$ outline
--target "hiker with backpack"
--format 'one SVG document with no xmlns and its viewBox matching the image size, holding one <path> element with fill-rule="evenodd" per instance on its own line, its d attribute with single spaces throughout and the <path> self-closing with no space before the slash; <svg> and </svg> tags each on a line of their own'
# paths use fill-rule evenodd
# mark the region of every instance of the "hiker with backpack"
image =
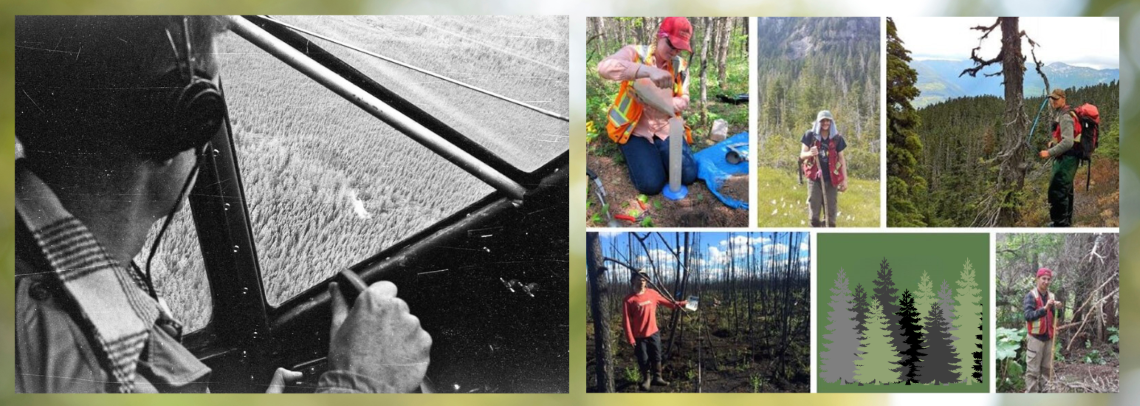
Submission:
<svg viewBox="0 0 1140 406">
<path fill-rule="evenodd" d="M 1050 206 L 1051 227 L 1072 227 L 1072 219 L 1074 192 L 1073 184 L 1075 175 L 1081 161 L 1086 161 L 1090 166 L 1089 176 L 1091 181 L 1091 156 L 1097 145 L 1099 115 L 1096 107 L 1089 103 L 1072 110 L 1067 103 L 1064 89 L 1056 88 L 1048 96 L 1053 113 L 1052 140 L 1050 140 L 1048 149 L 1039 151 L 1040 158 L 1045 159 L 1054 158 L 1052 173 L 1047 195 Z"/>
<path fill-rule="evenodd" d="M 823 110 L 818 113 L 812 129 L 808 130 L 801 139 L 802 147 L 799 157 L 804 175 L 809 179 L 809 202 L 811 227 L 835 227 L 837 212 L 837 193 L 847 190 L 847 171 L 846 162 L 842 152 L 846 147 L 846 142 L 838 132 L 831 113 L 827 110 Z M 826 223 L 820 220 L 821 206 L 826 209 Z"/>
</svg>

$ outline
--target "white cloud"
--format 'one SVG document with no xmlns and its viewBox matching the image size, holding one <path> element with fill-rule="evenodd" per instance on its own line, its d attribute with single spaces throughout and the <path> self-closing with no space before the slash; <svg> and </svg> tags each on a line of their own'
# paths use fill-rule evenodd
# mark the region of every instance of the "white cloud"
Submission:
<svg viewBox="0 0 1140 406">
<path fill-rule="evenodd" d="M 1022 17 L 1019 22 L 1019 28 L 1040 45 L 1036 50 L 1037 57 L 1046 64 L 1057 62 L 1100 69 L 1119 68 L 1120 48 L 1120 23 L 1118 17 L 1042 17 L 1038 18 Z M 990 26 L 996 20 L 992 17 L 942 17 L 928 18 L 898 17 L 894 19 L 899 37 L 916 60 L 935 59 L 968 60 L 971 50 L 979 45 L 980 31 L 969 29 L 975 26 Z M 983 43 L 978 55 L 984 58 L 992 58 L 1000 48 L 1002 34 L 999 27 Z M 1030 46 L 1027 40 L 1023 38 L 1023 51 L 1028 57 Z"/>
</svg>

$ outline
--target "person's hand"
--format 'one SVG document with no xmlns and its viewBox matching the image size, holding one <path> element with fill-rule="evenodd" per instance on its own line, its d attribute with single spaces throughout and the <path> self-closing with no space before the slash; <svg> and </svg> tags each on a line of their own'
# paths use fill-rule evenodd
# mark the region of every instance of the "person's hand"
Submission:
<svg viewBox="0 0 1140 406">
<path fill-rule="evenodd" d="M 846 179 L 838 184 L 837 186 L 837 190 L 840 192 L 845 192 L 847 189 L 847 183 Z"/>
<path fill-rule="evenodd" d="M 1049 158 L 1049 154 L 1048 150 L 1041 150 L 1039 153 L 1040 158 L 1045 159 Z"/>
<path fill-rule="evenodd" d="M 665 70 L 654 67 L 642 66 L 641 71 L 645 73 L 650 80 L 658 87 L 663 89 L 671 87 L 673 79 L 671 73 Z"/>
<path fill-rule="evenodd" d="M 812 146 L 809 150 L 809 156 L 811 157 L 815 157 L 819 155 L 818 149 L 816 146 Z"/>
<path fill-rule="evenodd" d="M 335 283 L 329 284 L 332 306 L 332 321 L 330 331 L 330 348 L 328 359 L 329 371 L 345 371 L 374 379 L 394 392 L 410 392 L 418 388 L 424 377 L 430 360 L 431 336 L 421 328 L 418 318 L 410 313 L 407 304 L 396 296 L 398 288 L 389 281 L 381 281 L 373 284 L 357 297 L 351 309 Z"/>
<path fill-rule="evenodd" d="M 1051 299 L 1046 303 L 1045 307 L 1050 309 L 1055 307 L 1057 303 L 1055 300 Z"/>
<path fill-rule="evenodd" d="M 302 372 L 294 371 L 279 367 L 274 373 L 270 383 L 266 391 L 267 394 L 278 394 L 283 393 L 285 385 L 293 383 L 301 379 L 303 376 Z"/>
</svg>

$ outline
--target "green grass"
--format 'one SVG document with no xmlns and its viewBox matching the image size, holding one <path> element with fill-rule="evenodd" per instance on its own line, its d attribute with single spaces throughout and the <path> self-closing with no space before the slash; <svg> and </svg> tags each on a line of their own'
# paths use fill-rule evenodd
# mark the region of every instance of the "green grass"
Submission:
<svg viewBox="0 0 1140 406">
<path fill-rule="evenodd" d="M 759 227 L 806 227 L 810 226 L 807 202 L 807 180 L 802 186 L 798 182 L 798 177 L 795 172 L 762 167 L 757 169 L 757 188 L 760 192 L 756 206 Z M 849 178 L 847 191 L 839 195 L 839 215 L 837 221 L 839 227 L 878 227 L 880 223 L 880 185 L 879 181 Z"/>
</svg>

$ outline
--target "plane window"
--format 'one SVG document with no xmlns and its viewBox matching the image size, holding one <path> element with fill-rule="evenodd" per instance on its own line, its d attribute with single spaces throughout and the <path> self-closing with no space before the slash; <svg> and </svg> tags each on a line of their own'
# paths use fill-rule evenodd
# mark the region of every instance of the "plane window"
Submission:
<svg viewBox="0 0 1140 406">
<path fill-rule="evenodd" d="M 407 64 L 566 117 L 569 110 L 568 16 L 274 16 L 276 20 Z M 307 34 L 302 34 L 326 50 L 441 121 L 499 156 L 517 169 L 530 173 L 569 149 L 569 122 L 488 95 L 348 48 Z"/>
<path fill-rule="evenodd" d="M 231 32 L 218 38 L 218 54 L 237 156 L 267 301 L 272 307 L 346 268 L 439 221 L 491 193 L 494 189 Z"/>
</svg>

